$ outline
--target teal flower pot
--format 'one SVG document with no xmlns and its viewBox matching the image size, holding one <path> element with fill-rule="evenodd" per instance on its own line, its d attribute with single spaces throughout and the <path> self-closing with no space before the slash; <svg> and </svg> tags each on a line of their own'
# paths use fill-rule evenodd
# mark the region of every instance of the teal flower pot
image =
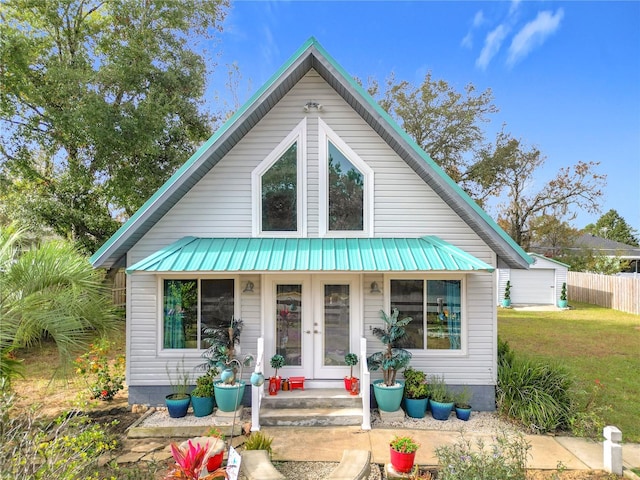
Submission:
<svg viewBox="0 0 640 480">
<path fill-rule="evenodd" d="M 472 408 L 469 408 L 455 407 L 456 417 L 461 420 L 466 421 L 468 421 L 470 417 Z"/>
<path fill-rule="evenodd" d="M 413 399 L 405 398 L 404 401 L 405 406 L 405 410 L 408 416 L 412 418 L 424 418 L 427 407 L 428 399 Z"/>
<path fill-rule="evenodd" d="M 203 417 L 209 415 L 213 412 L 214 404 L 214 397 L 202 397 L 192 396 L 191 401 L 195 418 L 196 417 Z"/>
<path fill-rule="evenodd" d="M 430 400 L 430 405 L 433 418 L 439 420 L 448 420 L 449 416 L 451 412 L 454 407 L 454 402 L 448 403 L 437 402 L 433 400 Z"/>
<path fill-rule="evenodd" d="M 224 412 L 232 412 L 237 410 L 243 398 L 245 387 L 245 382 L 240 380 L 235 383 L 235 385 L 225 384 L 221 381 L 219 381 L 214 384 L 215 398 L 218 409 Z"/>
<path fill-rule="evenodd" d="M 172 418 L 180 418 L 186 416 L 190 404 L 191 398 L 187 393 L 186 397 L 180 396 L 175 395 L 177 394 L 170 394 L 165 397 L 165 400 L 169 415 Z"/>
<path fill-rule="evenodd" d="M 403 398 L 404 388 L 404 382 L 397 381 L 395 386 L 389 387 L 383 385 L 383 380 L 377 380 L 373 382 L 374 394 L 378 407 L 381 411 L 392 412 L 399 410 Z"/>
<path fill-rule="evenodd" d="M 561 308 L 567 308 L 568 302 L 568 300 L 558 300 L 558 307 Z"/>
</svg>

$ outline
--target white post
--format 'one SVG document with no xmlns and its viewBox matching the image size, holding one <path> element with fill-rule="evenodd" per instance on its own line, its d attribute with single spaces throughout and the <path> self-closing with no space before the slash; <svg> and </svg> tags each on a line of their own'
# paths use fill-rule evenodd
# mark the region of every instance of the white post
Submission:
<svg viewBox="0 0 640 480">
<path fill-rule="evenodd" d="M 251 415 L 252 419 L 251 426 L 251 431 L 259 431 L 261 427 L 260 424 L 260 409 L 262 396 L 264 393 L 264 386 L 252 386 L 251 392 L 252 396 Z M 262 368 L 264 357 L 264 340 L 261 336 L 257 341 L 257 348 L 256 363 L 254 371 L 264 373 Z"/>
<path fill-rule="evenodd" d="M 360 391 L 362 399 L 363 421 L 361 426 L 362 430 L 371 430 L 370 405 L 370 373 L 367 366 L 367 342 L 366 338 L 362 337 L 360 343 L 360 376 L 361 380 Z"/>
<path fill-rule="evenodd" d="M 623 473 L 622 446 L 620 443 L 622 440 L 622 433 L 616 426 L 606 426 L 603 430 L 603 435 L 605 438 L 603 445 L 603 459 L 604 469 L 609 472 L 621 476 Z"/>
</svg>

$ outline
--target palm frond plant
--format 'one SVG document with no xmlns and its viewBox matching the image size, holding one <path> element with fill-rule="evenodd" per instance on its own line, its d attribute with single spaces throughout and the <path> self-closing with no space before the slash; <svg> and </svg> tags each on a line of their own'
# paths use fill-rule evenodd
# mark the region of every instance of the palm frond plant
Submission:
<svg viewBox="0 0 640 480">
<path fill-rule="evenodd" d="M 27 247 L 21 243 L 26 232 L 6 227 L 0 227 L 0 328 L 0 377 L 9 379 L 19 374 L 19 364 L 10 356 L 14 349 L 36 345 L 44 339 L 51 339 L 56 345 L 60 360 L 62 374 L 70 372 L 73 360 L 86 349 L 92 340 L 116 331 L 117 319 L 110 293 L 104 282 L 104 273 L 93 268 L 86 257 L 79 253 L 70 243 L 63 241 L 49 241 Z"/>
<path fill-rule="evenodd" d="M 240 319 L 231 319 L 228 326 L 213 327 L 205 328 L 203 332 L 203 342 L 208 348 L 201 356 L 207 360 L 201 367 L 206 370 L 216 368 L 224 372 L 226 370 L 232 370 L 234 375 L 234 380 L 237 375 L 238 363 L 233 361 L 235 358 L 235 348 L 240 342 L 240 338 L 243 327 L 243 321 Z"/>
<path fill-rule="evenodd" d="M 410 323 L 413 319 L 409 316 L 399 319 L 399 310 L 394 308 L 391 315 L 387 315 L 382 309 L 380 312 L 380 316 L 384 323 L 384 328 L 375 327 L 371 332 L 377 337 L 386 348 L 382 351 L 374 353 L 367 358 L 367 364 L 369 369 L 373 371 L 380 369 L 383 371 L 383 380 L 385 385 L 392 386 L 396 383 L 396 376 L 398 371 L 408 366 L 412 356 L 410 352 L 405 349 L 396 346 L 398 341 L 404 337 L 406 333 L 404 327 Z"/>
</svg>

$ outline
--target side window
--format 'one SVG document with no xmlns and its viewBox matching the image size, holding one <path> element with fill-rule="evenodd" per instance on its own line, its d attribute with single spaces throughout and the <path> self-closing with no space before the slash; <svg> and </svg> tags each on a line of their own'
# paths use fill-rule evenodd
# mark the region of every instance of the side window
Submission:
<svg viewBox="0 0 640 480">
<path fill-rule="evenodd" d="M 216 327 L 229 324 L 234 315 L 234 279 L 164 279 L 163 286 L 162 346 L 165 350 L 188 349 L 201 349 L 206 347 L 201 343 L 204 330 L 210 327 Z"/>
<path fill-rule="evenodd" d="M 322 119 L 318 119 L 319 168 L 319 229 L 320 235 L 335 236 L 347 236 L 358 237 L 367 236 L 372 232 L 374 200 L 373 196 L 374 182 L 374 172 Z"/>
<path fill-rule="evenodd" d="M 299 237 L 305 235 L 306 177 L 306 119 L 303 119 L 270 153 L 251 173 L 252 191 L 252 233 L 254 237 L 263 235 L 268 236 L 278 236 Z"/>
<path fill-rule="evenodd" d="M 404 348 L 434 350 L 461 350 L 462 313 L 461 303 L 461 280 L 415 280 L 391 279 L 390 288 L 391 309 L 398 308 L 401 319 L 410 315 L 413 319 L 406 328 L 406 337 L 400 342 Z"/>
<path fill-rule="evenodd" d="M 297 231 L 297 192 L 298 188 L 297 181 L 297 142 L 292 144 L 281 157 L 262 175 L 261 183 L 262 211 L 262 231 Z"/>
<path fill-rule="evenodd" d="M 364 176 L 330 140 L 328 146 L 328 169 L 329 173 L 328 194 L 328 226 L 330 231 L 341 231 L 345 230 L 362 231 L 364 222 Z"/>
</svg>

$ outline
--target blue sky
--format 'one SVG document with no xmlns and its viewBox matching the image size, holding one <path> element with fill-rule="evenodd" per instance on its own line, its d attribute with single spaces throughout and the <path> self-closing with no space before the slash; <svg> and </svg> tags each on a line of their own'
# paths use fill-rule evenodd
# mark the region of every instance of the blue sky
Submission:
<svg viewBox="0 0 640 480">
<path fill-rule="evenodd" d="M 224 66 L 235 62 L 241 75 L 238 91 L 240 103 L 248 99 L 310 36 L 314 36 L 351 75 L 364 79 L 373 76 L 382 82 L 391 72 L 417 85 L 430 70 L 434 78 L 446 80 L 460 92 L 467 83 L 473 83 L 480 92 L 490 87 L 499 110 L 484 127 L 491 141 L 503 125 L 513 136 L 539 148 L 548 159 L 532 187 L 537 188 L 561 168 L 582 161 L 601 161 L 598 172 L 608 175 L 601 213 L 615 208 L 633 228 L 640 231 L 640 2 L 515 1 L 511 2 L 383 2 L 237 1 L 232 4 L 216 49 L 218 66 L 210 80 L 207 103 L 212 110 L 216 109 L 214 98 L 228 99 Z M 581 228 L 601 216 L 580 212 L 572 224 Z"/>
</svg>

